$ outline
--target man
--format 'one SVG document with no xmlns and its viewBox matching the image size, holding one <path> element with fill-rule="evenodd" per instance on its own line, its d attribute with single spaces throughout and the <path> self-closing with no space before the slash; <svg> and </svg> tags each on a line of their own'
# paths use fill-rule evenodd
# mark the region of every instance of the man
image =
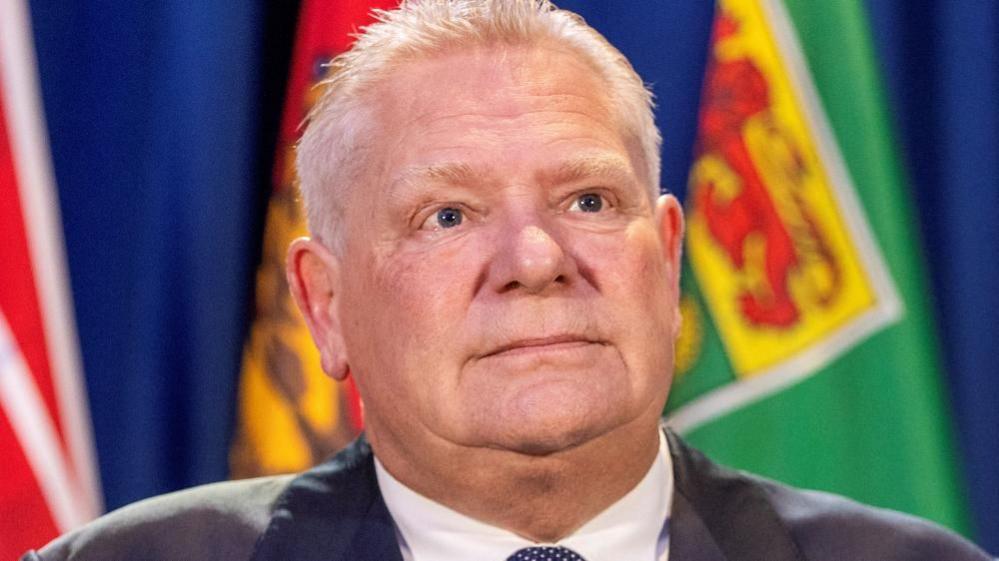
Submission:
<svg viewBox="0 0 999 561">
<path fill-rule="evenodd" d="M 659 135 L 653 123 L 650 95 L 623 56 L 577 17 L 538 0 L 431 0 L 408 3 L 366 30 L 352 50 L 334 61 L 330 80 L 300 145 L 298 166 L 313 238 L 295 241 L 288 254 L 289 283 L 320 351 L 323 369 L 336 379 L 354 375 L 366 406 L 366 436 L 331 461 L 303 475 L 221 484 L 159 498 L 115 512 L 25 559 L 118 559 L 555 560 L 970 560 L 988 559 L 970 543 L 928 523 L 817 493 L 800 492 L 715 466 L 658 426 L 671 379 L 672 345 L 679 327 L 678 286 L 683 219 L 675 197 L 659 195 Z"/>
</svg>

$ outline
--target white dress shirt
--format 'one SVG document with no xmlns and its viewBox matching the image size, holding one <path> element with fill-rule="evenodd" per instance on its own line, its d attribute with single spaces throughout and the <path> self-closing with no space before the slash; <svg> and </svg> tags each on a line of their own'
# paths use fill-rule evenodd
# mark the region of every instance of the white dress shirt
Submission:
<svg viewBox="0 0 999 561">
<path fill-rule="evenodd" d="M 375 464 L 378 483 L 385 502 L 396 525 L 396 533 L 404 561 L 504 561 L 517 550 L 527 547 L 560 545 L 571 549 L 588 561 L 667 561 L 669 546 L 668 522 L 673 490 L 673 473 L 671 460 L 665 438 L 660 431 L 660 452 L 644 477 L 632 490 L 569 536 L 554 544 L 536 543 L 503 529 L 486 524 L 457 512 L 425 497 L 407 487 L 390 475 L 376 458 Z"/>
</svg>

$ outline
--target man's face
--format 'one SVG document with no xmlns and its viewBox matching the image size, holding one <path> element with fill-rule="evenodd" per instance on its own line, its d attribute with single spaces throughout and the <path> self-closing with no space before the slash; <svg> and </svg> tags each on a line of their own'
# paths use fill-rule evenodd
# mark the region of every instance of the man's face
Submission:
<svg viewBox="0 0 999 561">
<path fill-rule="evenodd" d="M 678 321 L 676 312 L 680 217 L 674 198 L 664 200 L 666 225 L 660 229 L 637 142 L 629 140 L 611 111 L 604 84 L 587 64 L 571 53 L 547 48 L 523 49 L 471 50 L 406 64 L 384 83 L 374 108 L 378 117 L 363 185 L 345 186 L 344 251 L 340 257 L 335 308 L 347 359 L 365 400 L 367 424 L 373 440 L 414 444 L 437 438 L 461 446 L 500 448 L 538 454 L 566 449 L 643 417 L 655 423 L 666 399 L 672 368 L 672 345 Z"/>
</svg>

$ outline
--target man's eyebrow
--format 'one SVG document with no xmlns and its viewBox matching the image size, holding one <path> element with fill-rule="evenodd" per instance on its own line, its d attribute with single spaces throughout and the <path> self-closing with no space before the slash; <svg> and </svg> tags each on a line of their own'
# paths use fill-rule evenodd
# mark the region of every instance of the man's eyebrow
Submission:
<svg viewBox="0 0 999 561">
<path fill-rule="evenodd" d="M 597 178 L 625 182 L 635 181 L 634 173 L 628 161 L 621 157 L 610 155 L 592 155 L 573 158 L 562 162 L 550 168 L 539 171 L 536 179 L 544 185 L 557 185 Z M 467 185 L 484 180 L 482 171 L 475 171 L 468 163 L 454 162 L 446 162 L 435 164 L 409 167 L 396 176 L 391 183 L 391 191 L 421 183 L 433 183 L 453 185 Z"/>
<path fill-rule="evenodd" d="M 621 181 L 634 181 L 634 174 L 628 161 L 620 157 L 609 155 L 600 155 L 573 158 L 557 165 L 552 168 L 539 172 L 538 180 L 545 184 L 554 185 L 570 183 L 595 178 L 611 179 Z"/>
<path fill-rule="evenodd" d="M 464 163 L 441 163 L 422 166 L 414 166 L 406 169 L 394 178 L 391 184 L 391 190 L 420 183 L 442 183 L 454 185 L 463 185 L 473 182 L 481 174 L 476 174 L 470 165 Z"/>
</svg>

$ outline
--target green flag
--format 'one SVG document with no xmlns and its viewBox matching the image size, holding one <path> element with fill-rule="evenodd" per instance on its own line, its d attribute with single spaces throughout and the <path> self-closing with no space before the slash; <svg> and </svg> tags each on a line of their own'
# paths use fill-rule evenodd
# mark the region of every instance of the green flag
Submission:
<svg viewBox="0 0 999 561">
<path fill-rule="evenodd" d="M 912 207 L 899 162 L 863 8 L 859 0 L 832 2 L 804 0 L 723 0 L 718 3 L 702 102 L 699 133 L 686 204 L 688 223 L 683 302 L 684 326 L 678 345 L 676 379 L 667 412 L 669 423 L 716 460 L 800 486 L 837 492 L 868 503 L 914 513 L 966 532 L 967 518 L 958 481 Z"/>
</svg>

